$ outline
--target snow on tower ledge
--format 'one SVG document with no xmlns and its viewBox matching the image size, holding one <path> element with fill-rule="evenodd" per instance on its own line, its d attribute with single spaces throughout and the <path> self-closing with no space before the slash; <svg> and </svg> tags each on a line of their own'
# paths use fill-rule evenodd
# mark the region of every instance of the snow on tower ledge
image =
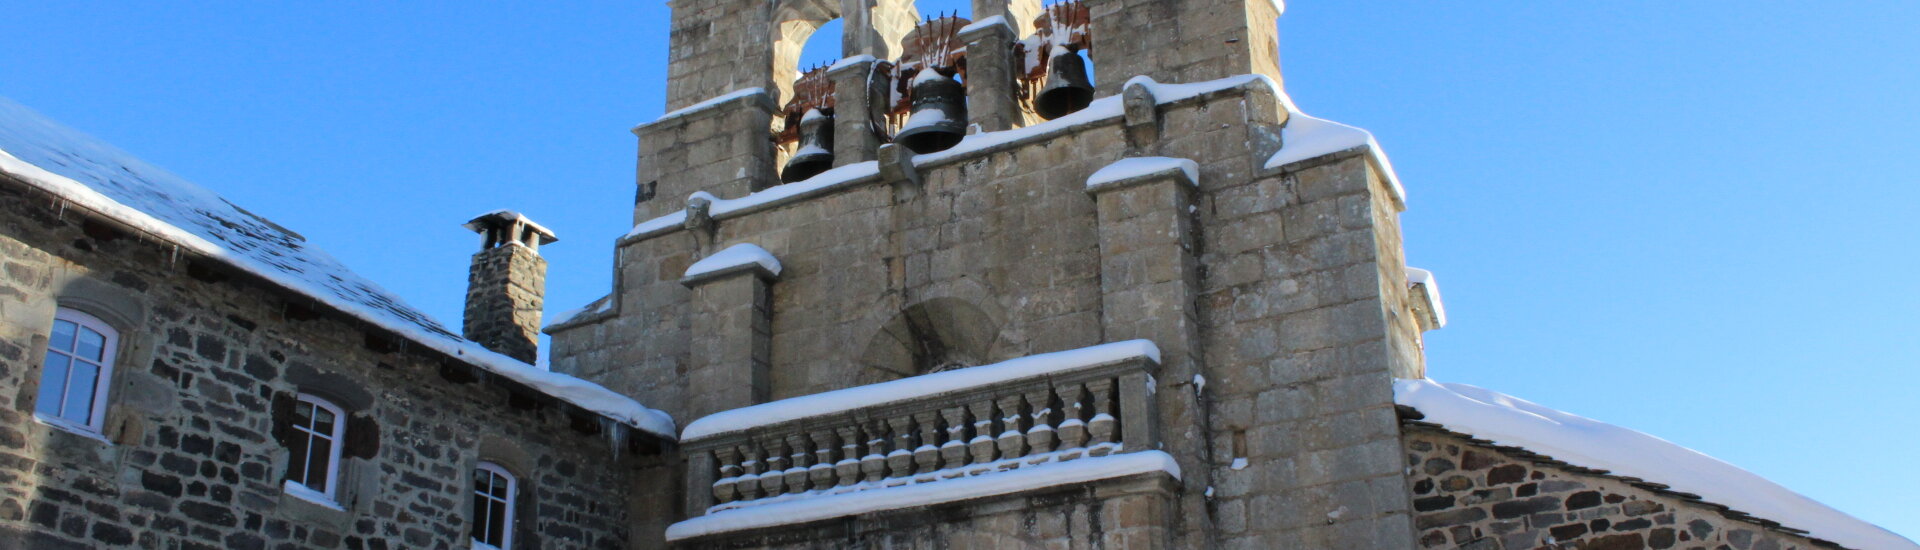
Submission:
<svg viewBox="0 0 1920 550">
<path fill-rule="evenodd" d="M 1781 524 L 1851 548 L 1866 550 L 1920 549 L 1918 545 L 1884 529 L 1827 506 L 1731 464 L 1647 434 L 1571 414 L 1471 385 L 1440 383 L 1425 379 L 1395 380 L 1395 403 L 1418 410 L 1427 422 L 1500 445 L 1518 447 L 1581 467 L 1608 470 L 1613 475 L 1634 477 L 1671 486 L 1675 490 L 1698 494 L 1705 500 Z"/>
<path fill-rule="evenodd" d="M 1086 181 L 1086 191 L 1093 192 L 1115 188 L 1168 176 L 1184 176 L 1182 183 L 1193 187 L 1199 183 L 1199 168 L 1197 163 L 1190 159 L 1166 157 L 1129 157 L 1112 163 L 1094 172 Z"/>
<path fill-rule="evenodd" d="M 387 290 L 360 276 L 297 234 L 230 203 L 222 197 L 88 135 L 59 124 L 13 101 L 0 97 L 0 172 L 77 206 L 198 254 L 223 262 L 395 334 L 537 391 L 654 435 L 671 439 L 675 430 L 671 417 L 594 383 L 546 370 L 492 351 L 452 333 Z"/>
<path fill-rule="evenodd" d="M 780 262 L 770 253 L 761 247 L 750 243 L 740 243 L 721 250 L 698 261 L 689 266 L 681 281 L 685 285 L 691 285 L 745 271 L 751 271 L 765 279 L 774 279 L 783 271 Z"/>
</svg>

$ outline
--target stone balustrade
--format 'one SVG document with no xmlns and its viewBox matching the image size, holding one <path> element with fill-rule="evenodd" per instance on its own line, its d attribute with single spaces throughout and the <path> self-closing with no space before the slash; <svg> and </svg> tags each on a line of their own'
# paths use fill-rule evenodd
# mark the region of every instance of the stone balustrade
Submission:
<svg viewBox="0 0 1920 550">
<path fill-rule="evenodd" d="M 1158 448 L 1152 397 L 1157 354 L 1150 343 L 1139 341 L 1146 353 L 1115 358 L 1113 354 L 1074 357 L 1063 351 L 1059 360 L 1037 369 L 1025 363 L 1010 377 L 1004 364 L 962 369 L 793 399 L 807 404 L 776 402 L 714 415 L 773 418 L 769 423 L 718 433 L 701 433 L 701 423 L 690 424 L 683 445 L 689 463 L 689 511 L 696 515 L 776 502 L 989 475 L 1020 468 Z M 830 411 L 806 415 L 812 404 L 826 404 Z M 836 402 L 853 407 L 832 407 Z"/>
</svg>

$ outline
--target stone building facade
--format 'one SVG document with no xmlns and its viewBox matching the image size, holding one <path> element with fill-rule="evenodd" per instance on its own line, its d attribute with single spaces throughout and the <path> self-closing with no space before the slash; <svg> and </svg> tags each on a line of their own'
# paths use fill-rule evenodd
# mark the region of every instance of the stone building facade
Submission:
<svg viewBox="0 0 1920 550">
<path fill-rule="evenodd" d="M 1031 0 L 974 0 L 971 21 L 923 24 L 911 1 L 674 1 L 666 114 L 639 127 L 633 230 L 617 239 L 614 286 L 605 297 L 551 321 L 551 372 L 535 366 L 550 232 L 510 211 L 473 219 L 484 246 L 473 258 L 463 336 L 454 335 L 347 272 L 299 258 L 304 241 L 286 229 L 178 189 L 133 185 L 92 147 L 57 146 L 0 107 L 0 354 L 0 548 L 485 548 L 498 503 L 512 528 L 511 548 L 1867 548 L 1913 544 L 1849 518 L 1757 517 L 1697 486 L 1563 462 L 1492 424 L 1408 396 L 1401 384 L 1426 378 L 1422 336 L 1446 322 L 1432 274 L 1406 266 L 1399 222 L 1407 196 L 1384 153 L 1367 132 L 1300 113 L 1281 87 L 1274 23 L 1284 6 L 1273 0 L 1088 0 L 1043 6 Z M 98 427 L 61 425 L 38 404 L 67 311 L 85 311 L 122 336 Z M 896 140 L 936 99 L 919 89 L 964 50 L 962 106 L 966 135 L 926 151 Z M 315 397 L 341 409 L 339 488 L 315 500 L 295 443 L 323 437 Z M 812 75 L 831 82 L 827 96 L 803 98 L 793 58 L 809 33 L 837 17 L 847 58 Z M 1036 94 L 1062 84 L 1034 50 L 1065 64 L 1083 53 L 1100 79 L 1081 83 L 1091 100 L 1045 119 Z M 833 167 L 783 184 L 782 169 L 811 142 Z M 929 32 L 947 32 L 952 51 L 923 56 Z M 793 120 L 825 132 L 783 141 Z M 515 481 L 497 500 L 490 471 Z"/>
<path fill-rule="evenodd" d="M 532 384 L 488 370 L 493 365 L 473 356 L 486 350 L 446 334 L 459 353 L 442 353 L 413 332 L 392 330 L 312 293 L 296 291 L 221 257 L 200 254 L 172 239 L 180 237 L 93 202 L 75 199 L 52 176 L 11 164 L 0 178 L 0 548 L 31 550 L 99 548 L 258 549 L 272 548 L 419 549 L 472 548 L 474 473 L 484 462 L 514 477 L 511 548 L 620 549 L 638 547 L 629 499 L 652 491 L 634 474 L 661 462 L 662 437 L 630 428 Z M 57 383 L 48 365 L 65 336 L 54 324 L 72 310 L 100 320 L 110 335 L 99 416 L 73 424 L 46 412 L 42 384 Z M 293 420 L 301 396 L 315 396 L 341 410 L 331 495 L 318 497 L 291 488 Z M 8 103 L 3 122 L 8 162 L 25 155 L 11 131 L 44 122 L 23 117 Z M 223 219 L 248 231 L 284 236 L 275 226 Z M 194 191 L 155 187 L 140 190 L 189 198 Z M 296 258 L 299 248 L 272 250 L 274 257 Z M 65 161 L 79 167 L 96 159 L 74 156 Z M 485 313 L 506 318 L 514 314 L 507 308 Z M 144 165 L 127 163 L 135 179 Z"/>
</svg>

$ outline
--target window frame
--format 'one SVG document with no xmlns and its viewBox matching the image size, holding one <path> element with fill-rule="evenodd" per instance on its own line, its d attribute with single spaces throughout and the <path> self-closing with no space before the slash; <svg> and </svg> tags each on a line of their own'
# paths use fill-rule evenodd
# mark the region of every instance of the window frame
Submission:
<svg viewBox="0 0 1920 550">
<path fill-rule="evenodd" d="M 510 549 L 513 541 L 516 509 L 515 505 L 519 495 L 518 477 L 499 463 L 484 460 L 477 463 L 473 469 L 473 473 L 487 472 L 505 479 L 507 487 L 505 499 L 498 499 L 489 494 L 483 494 L 478 489 L 469 488 L 469 498 L 499 502 L 503 504 L 502 517 L 504 523 L 500 544 L 496 545 L 482 541 L 477 537 L 471 537 L 472 532 L 470 528 L 470 538 L 475 549 L 491 548 Z M 471 517 L 474 527 L 481 526 L 480 521 L 491 518 Z"/>
<path fill-rule="evenodd" d="M 108 399 L 121 341 L 120 331 L 99 317 L 74 308 L 62 306 L 57 308 L 53 321 L 48 324 L 47 354 L 57 353 L 68 358 L 67 374 L 63 383 L 70 387 L 73 361 L 83 361 L 97 367 L 87 422 L 79 422 L 56 415 L 48 416 L 42 410 L 44 404 L 36 397 L 33 414 L 35 419 L 46 424 L 96 437 L 104 434 Z M 103 337 L 101 358 L 97 363 L 77 355 L 74 349 L 59 349 L 52 339 L 54 324 L 61 321 L 66 321 L 99 334 Z M 40 384 L 45 384 L 47 371 L 46 355 L 42 354 L 40 365 Z M 60 393 L 62 409 L 69 391 L 64 387 Z M 75 332 L 76 346 L 80 334 Z"/>
<path fill-rule="evenodd" d="M 310 456 L 302 463 L 304 470 L 297 480 L 292 470 L 291 455 L 286 476 L 286 482 L 306 491 L 287 491 L 306 498 L 308 492 L 328 500 L 322 504 L 334 504 L 338 502 L 337 489 L 340 482 L 342 449 L 347 418 L 344 409 L 326 398 L 303 392 L 297 394 L 295 405 L 296 410 L 300 403 L 308 403 L 318 410 L 326 410 L 335 416 L 331 433 L 323 436 L 312 429 L 310 425 L 304 426 L 297 423 L 297 414 L 288 420 L 295 437 L 308 437 L 305 447 Z M 313 441 L 315 437 L 325 437 L 330 441 L 325 488 L 310 487 L 304 481 L 312 468 L 311 456 Z"/>
</svg>

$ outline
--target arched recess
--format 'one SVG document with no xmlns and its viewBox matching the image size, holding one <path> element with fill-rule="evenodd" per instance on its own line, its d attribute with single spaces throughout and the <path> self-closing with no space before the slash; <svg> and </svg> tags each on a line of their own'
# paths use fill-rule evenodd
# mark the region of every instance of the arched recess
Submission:
<svg viewBox="0 0 1920 550">
<path fill-rule="evenodd" d="M 999 324 L 982 309 L 967 301 L 956 298 L 934 298 L 908 307 L 887 321 L 869 341 L 860 357 L 861 368 L 855 384 L 862 385 L 983 364 L 988 361 L 999 334 Z"/>
<path fill-rule="evenodd" d="M 916 24 L 919 16 L 912 0 L 780 0 L 773 11 L 771 28 L 773 97 L 777 105 L 785 105 L 792 97 L 792 85 L 798 74 L 798 63 L 803 49 L 812 35 L 830 20 L 843 19 L 842 57 L 869 55 L 885 61 L 897 55 L 900 41 Z"/>
</svg>

